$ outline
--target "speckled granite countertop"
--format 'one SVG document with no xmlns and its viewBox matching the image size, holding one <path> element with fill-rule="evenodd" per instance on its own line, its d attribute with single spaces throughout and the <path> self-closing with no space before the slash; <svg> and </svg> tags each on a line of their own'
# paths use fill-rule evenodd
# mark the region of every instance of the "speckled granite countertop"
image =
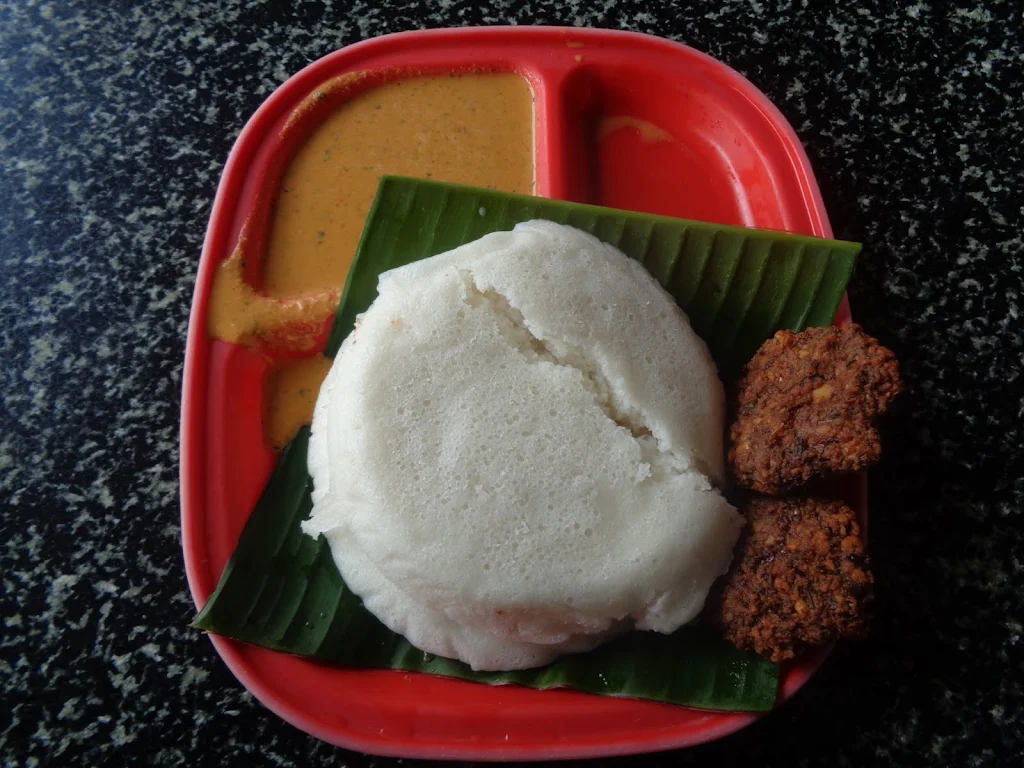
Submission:
<svg viewBox="0 0 1024 768">
<path fill-rule="evenodd" d="M 177 464 L 178 406 L 188 309 L 204 231 L 221 166 L 243 122 L 285 77 L 338 46 L 381 33 L 427 26 L 531 22 L 629 28 L 683 40 L 741 70 L 778 104 L 808 147 L 837 233 L 867 245 L 850 292 L 855 314 L 866 328 L 896 349 L 910 386 L 886 428 L 888 462 L 871 476 L 872 553 L 881 591 L 873 634 L 865 643 L 842 646 L 798 698 L 755 726 L 718 743 L 675 754 L 617 762 L 671 765 L 1017 765 L 1024 747 L 1024 567 L 1024 380 L 1022 186 L 1024 171 L 1024 26 L 1017 2 L 850 3 L 845 10 L 817 14 L 798 2 L 732 0 L 657 11 L 650 2 L 535 2 L 514 13 L 517 3 L 407 2 L 272 2 L 50 2 L 2 0 L 0 4 L 0 382 L 0 570 L 4 584 L 0 602 L 0 753 L 6 765 L 364 765 L 389 763 L 332 749 L 285 724 L 244 693 L 205 639 L 185 627 L 192 613 L 180 552 Z"/>
</svg>

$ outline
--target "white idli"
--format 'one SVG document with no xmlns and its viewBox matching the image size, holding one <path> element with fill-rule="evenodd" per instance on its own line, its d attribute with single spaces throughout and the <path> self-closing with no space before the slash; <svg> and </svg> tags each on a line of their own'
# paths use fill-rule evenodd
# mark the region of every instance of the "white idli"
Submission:
<svg viewBox="0 0 1024 768">
<path fill-rule="evenodd" d="M 711 484 L 723 480 L 723 391 L 709 353 L 673 300 L 637 262 L 577 229 L 536 220 L 380 276 L 379 295 L 342 347 L 317 399 L 308 462 L 314 485 L 312 517 L 302 525 L 309 536 L 326 535 L 343 579 L 381 621 L 425 651 L 460 659 L 479 669 L 514 669 L 544 664 L 560 652 L 583 649 L 626 627 L 671 632 L 698 615 L 712 581 L 727 570 L 741 518 Z"/>
</svg>

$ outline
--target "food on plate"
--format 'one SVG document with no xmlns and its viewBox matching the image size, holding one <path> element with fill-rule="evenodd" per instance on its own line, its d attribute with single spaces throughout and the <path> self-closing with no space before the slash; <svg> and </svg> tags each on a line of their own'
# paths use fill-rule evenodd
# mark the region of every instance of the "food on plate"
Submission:
<svg viewBox="0 0 1024 768">
<path fill-rule="evenodd" d="M 209 306 L 208 325 L 210 336 L 230 343 L 260 346 L 287 355 L 274 367 L 286 378 L 300 378 L 320 366 L 295 361 L 295 352 L 312 353 L 321 332 L 333 316 L 382 174 L 408 175 L 523 193 L 533 192 L 533 95 L 528 81 L 518 75 L 478 71 L 384 81 L 372 73 L 358 72 L 341 76 L 317 88 L 290 117 L 282 135 L 283 147 L 294 146 L 294 153 L 280 173 L 271 205 L 261 208 L 245 224 L 235 253 L 219 265 Z M 286 388 L 268 388 L 264 412 L 292 414 L 289 418 L 267 420 L 266 443 L 279 449 L 312 417 L 312 399 L 290 397 Z M 309 123 L 318 123 L 308 136 L 301 135 Z M 293 364 L 304 370 L 288 373 L 281 370 Z"/>
<path fill-rule="evenodd" d="M 716 489 L 723 481 L 724 395 L 713 360 L 681 310 L 641 265 L 580 230 L 546 221 L 531 221 L 380 276 L 378 297 L 343 344 L 317 400 L 309 446 L 314 510 L 302 529 L 311 536 L 325 535 L 344 581 L 382 622 L 424 651 L 461 659 L 477 669 L 515 669 L 542 665 L 564 652 L 582 650 L 630 628 L 670 633 L 699 614 L 712 582 L 726 571 L 743 520 Z"/>
<path fill-rule="evenodd" d="M 264 345 L 293 352 L 314 350 L 317 329 L 333 316 L 341 296 L 341 289 L 333 286 L 307 295 L 279 298 L 267 296 L 256 288 L 258 281 L 252 261 L 247 261 L 247 245 L 249 238 L 243 233 L 240 244 L 231 257 L 221 262 L 217 267 L 208 310 L 208 329 L 211 337 L 229 343 L 255 346 Z"/>
<path fill-rule="evenodd" d="M 265 290 L 272 296 L 289 296 L 343 285 L 383 173 L 447 181 L 528 194 L 533 191 L 533 95 L 528 81 L 517 74 L 467 74 L 404 78 L 387 82 L 371 82 L 364 74 L 346 75 L 317 89 L 297 113 L 328 108 L 331 112 L 302 144 L 280 182 L 265 255 L 262 279 Z"/>
<path fill-rule="evenodd" d="M 859 637 L 866 631 L 866 610 L 872 598 L 873 575 L 868 568 L 854 512 L 840 502 L 813 498 L 783 498 L 755 497 L 741 506 L 747 520 L 729 572 L 720 588 L 721 592 L 712 613 L 728 640 L 741 649 L 752 650 L 776 662 L 790 659 L 805 649 L 826 644 L 841 637 Z"/>
<path fill-rule="evenodd" d="M 792 490 L 819 476 L 861 470 L 878 462 L 882 446 L 874 425 L 877 415 L 884 413 L 902 388 L 896 356 L 853 323 L 843 327 L 811 328 L 799 333 L 783 330 L 764 343 L 747 365 L 737 387 L 736 419 L 730 428 L 729 469 L 741 487 L 776 496 Z"/>
<path fill-rule="evenodd" d="M 562 659 L 561 663 L 514 673 L 474 673 L 464 665 L 419 650 L 375 619 L 337 572 L 327 539 L 302 534 L 301 525 L 311 508 L 313 484 L 307 472 L 311 430 L 303 427 L 279 457 L 269 456 L 254 436 L 260 412 L 266 418 L 266 437 L 279 446 L 303 421 L 301 404 L 308 408 L 309 392 L 320 387 L 319 375 L 329 368 L 344 337 L 352 332 L 358 313 L 366 311 L 374 299 L 379 275 L 390 267 L 445 250 L 491 232 L 510 228 L 525 218 L 564 220 L 608 241 L 645 265 L 688 313 L 723 371 L 733 372 L 764 339 L 770 318 L 785 326 L 802 317 L 807 324 L 829 323 L 844 287 L 859 246 L 749 230 L 628 213 L 632 211 L 690 216 L 710 222 L 752 223 L 778 229 L 781 222 L 825 223 L 824 212 L 815 202 L 813 177 L 797 163 L 779 188 L 779 168 L 758 167 L 764 148 L 786 131 L 768 131 L 765 139 L 750 140 L 750 131 L 738 130 L 732 159 L 752 172 L 736 177 L 730 158 L 695 140 L 686 109 L 678 114 L 636 101 L 621 67 L 609 59 L 602 68 L 599 55 L 567 80 L 571 93 L 546 87 L 564 80 L 554 57 L 543 50 L 538 70 L 534 40 L 517 43 L 500 65 L 523 73 L 542 95 L 568 96 L 559 109 L 549 109 L 555 102 L 544 97 L 534 123 L 527 80 L 506 75 L 511 91 L 527 98 L 510 100 L 515 115 L 501 114 L 499 123 L 509 140 L 486 154 L 512 176 L 525 167 L 509 157 L 524 148 L 532 160 L 532 133 L 536 131 L 536 170 L 540 194 L 563 200 L 584 200 L 621 207 L 620 211 L 519 195 L 506 197 L 492 189 L 459 188 L 428 179 L 446 178 L 446 174 L 426 166 L 419 170 L 371 163 L 373 147 L 358 147 L 351 155 L 356 161 L 369 160 L 357 168 L 376 184 L 379 172 L 425 177 L 384 179 L 364 231 L 358 267 L 350 273 L 345 298 L 327 339 L 327 319 L 337 302 L 345 267 L 355 249 L 339 248 L 339 233 L 349 225 L 335 218 L 352 212 L 355 201 L 342 199 L 357 189 L 345 176 L 351 168 L 338 156 L 357 147 L 351 136 L 330 138 L 328 123 L 344 121 L 343 113 L 357 106 L 366 107 L 367 123 L 359 136 L 388 140 L 387 131 L 409 115 L 404 113 L 405 91 L 400 94 L 397 114 L 380 102 L 371 103 L 373 92 L 398 76 L 401 90 L 417 73 L 442 72 L 436 87 L 446 88 L 448 54 L 458 63 L 489 60 L 458 42 L 443 38 L 424 69 L 401 68 L 414 59 L 385 41 L 383 59 L 333 56 L 288 83 L 251 122 L 233 154 L 220 191 L 201 273 L 190 340 L 190 370 L 199 386 L 185 388 L 192 406 L 183 435 L 183 471 L 187 470 L 191 487 L 183 496 L 190 522 L 185 531 L 191 583 L 198 601 L 210 596 L 194 626 L 223 636 L 342 667 L 402 670 L 390 673 L 371 673 L 375 685 L 423 688 L 438 685 L 411 672 L 437 674 L 492 684 L 508 682 L 539 688 L 565 686 L 598 694 L 656 699 L 709 710 L 765 711 L 775 703 L 779 676 L 790 672 L 753 653 L 740 651 L 700 621 L 668 636 L 652 631 L 630 633 L 591 652 Z M 493 585 L 480 578 L 512 560 L 504 551 L 520 543 L 518 525 L 514 537 L 495 537 L 498 554 L 473 572 L 464 560 L 451 559 L 452 567 L 465 567 L 469 576 L 451 591 L 458 600 L 432 587 L 439 572 L 431 561 L 420 567 L 426 556 L 372 538 L 392 536 L 391 530 L 370 531 L 369 516 L 384 508 L 382 529 L 400 528 L 389 508 L 373 500 L 370 510 L 357 510 L 360 535 L 369 535 L 369 546 L 352 534 L 341 536 L 333 554 L 350 545 L 352 568 L 361 568 L 371 589 L 382 593 L 380 604 L 397 601 L 391 613 L 408 626 L 424 627 L 450 646 L 466 646 L 484 658 L 517 657 L 521 666 L 590 646 L 637 623 L 636 617 L 624 615 L 618 605 L 628 601 L 628 614 L 661 611 L 643 595 L 625 594 L 618 583 L 585 584 L 586 589 L 611 592 L 610 603 L 568 613 L 550 589 L 527 604 L 513 606 L 530 619 L 528 623 L 515 616 L 492 631 L 505 609 L 495 604 Z M 236 343 L 247 348 L 235 348 L 203 338 L 212 311 L 208 288 L 216 266 L 234 245 L 239 247 L 222 272 L 250 292 L 240 291 L 241 300 L 268 308 L 264 315 L 242 306 L 239 311 L 242 320 L 257 318 L 254 324 L 241 323 Z M 273 691 L 282 680 L 300 688 L 340 691 L 353 673 L 293 662 L 273 654 L 262 654 L 246 682 L 256 690 Z M 416 152 L 424 139 L 445 138 L 454 154 L 459 152 L 459 142 L 478 127 L 467 123 L 464 130 L 433 130 L 418 112 L 413 120 L 422 122 L 400 143 L 399 160 Z M 635 479 L 643 484 L 655 478 L 658 462 L 644 461 L 650 435 L 628 418 L 622 425 L 641 448 Z M 752 718 L 681 713 L 679 722 L 699 725 L 693 733 L 718 733 Z M 411 474 L 374 462 L 370 480 L 380 484 L 380 496 L 395 493 L 387 484 L 413 482 Z M 269 479 L 229 561 L 226 556 L 257 489 L 253 484 L 269 475 Z M 513 692 L 468 690 L 464 698 L 471 708 L 478 702 L 500 702 Z M 540 339 L 540 349 L 529 338 L 526 348 L 553 365 L 574 359 L 552 351 Z M 686 488 L 679 496 L 685 505 L 689 497 L 705 498 L 709 510 L 722 506 L 719 494 Z M 618 420 L 611 398 L 602 397 L 598 380 L 582 376 L 594 399 L 607 402 L 612 420 Z M 675 88 L 669 68 L 658 69 L 663 75 L 651 90 L 664 96 Z M 491 180 L 448 177 L 482 187 L 527 190 Z M 618 551 L 615 568 L 628 568 L 630 556 L 617 537 L 608 536 Z M 572 445 L 549 439 L 556 447 L 542 446 L 557 464 Z M 700 473 L 720 486 L 724 453 L 718 445 L 716 477 L 710 468 Z M 360 398 L 363 405 L 391 397 L 391 393 L 366 390 Z M 356 333 L 343 358 L 370 338 L 363 329 Z M 762 129 L 764 110 L 755 103 L 750 125 Z M 362 67 L 365 71 L 324 83 L 323 77 Z M 327 708 L 345 720 L 353 703 Z M 515 403 L 514 414 L 543 404 L 532 401 Z M 604 467 L 610 459 L 607 451 L 587 460 Z M 700 457 L 693 450 L 691 475 L 696 484 Z M 725 565 L 729 546 L 710 550 Z M 226 562 L 219 584 L 210 595 L 211 580 Z M 297 684 L 293 674 L 273 674 L 285 666 L 304 677 Z M 484 76 L 477 83 L 489 92 L 497 83 Z M 679 179 L 698 177 L 709 184 L 679 184 Z M 705 513 L 695 502 L 685 512 L 692 517 Z M 332 475 L 324 494 L 332 494 L 339 485 Z M 475 111 L 485 116 L 498 113 L 486 105 Z M 292 217 L 292 230 L 278 226 L 287 215 Z M 308 175 L 295 173 L 302 155 Z M 760 194 L 773 185 L 787 194 Z M 735 113 L 736 100 L 717 105 Z M 555 617 L 565 615 L 573 625 L 564 628 Z M 526 178 L 532 184 L 534 168 L 528 160 Z M 457 550 L 461 542 L 443 542 L 439 546 Z M 751 217 L 750 200 L 771 203 L 754 206 L 756 216 Z M 441 526 L 435 526 L 427 536 L 442 536 Z M 613 309 L 620 318 L 629 308 L 619 305 Z M 742 128 L 744 116 L 736 112 L 734 122 Z M 791 676 L 784 691 L 790 694 L 795 687 Z M 703 591 L 688 582 L 679 589 Z M 632 518 L 644 523 L 634 504 Z M 382 379 L 377 388 L 387 389 L 392 383 Z M 457 358 L 462 350 L 448 351 L 447 357 Z M 304 94 L 309 97 L 296 109 L 292 108 Z M 237 228 L 243 217 L 248 221 L 240 234 Z M 314 207 L 326 215 L 316 222 Z M 457 608 L 446 612 L 445 598 Z M 363 228 L 363 216 L 358 215 L 356 229 Z M 389 448 L 398 441 L 393 428 Z M 212 407 L 217 419 L 204 418 Z M 797 680 L 804 671 L 798 665 L 794 670 Z M 680 100 L 670 98 L 659 101 L 670 105 Z M 270 398 L 266 404 L 256 401 L 260 395 Z M 333 397 L 345 398 L 344 386 Z M 515 463 L 503 464 L 514 475 Z M 413 406 L 423 409 L 427 396 Z M 483 602 L 477 603 L 476 592 L 483 592 Z M 373 188 L 365 198 L 368 211 Z M 344 500 L 362 505 L 363 498 Z M 295 313 L 285 320 L 281 310 Z M 403 566 L 402 557 L 416 561 Z M 206 487 L 213 479 L 215 494 Z M 591 539 L 602 533 L 591 528 Z M 312 146 L 319 136 L 326 143 Z M 312 356 L 323 348 L 324 358 Z M 478 76 L 476 69 L 463 82 Z M 325 442 L 328 463 L 331 446 Z M 460 458 L 459 470 L 469 464 Z M 436 477 L 433 486 L 445 488 Z M 324 697 L 309 698 L 314 705 Z M 545 426 L 550 415 L 541 414 Z M 625 702 L 613 706 L 630 709 Z M 555 590 L 563 588 L 556 577 Z M 530 696 L 520 690 L 515 697 Z M 711 571 L 713 563 L 700 566 Z"/>
<path fill-rule="evenodd" d="M 321 384 L 333 361 L 320 353 L 309 357 L 282 360 L 271 366 L 264 379 L 264 411 L 263 415 L 264 435 L 271 448 L 281 450 L 292 440 L 302 426 L 309 424 Z"/>
</svg>

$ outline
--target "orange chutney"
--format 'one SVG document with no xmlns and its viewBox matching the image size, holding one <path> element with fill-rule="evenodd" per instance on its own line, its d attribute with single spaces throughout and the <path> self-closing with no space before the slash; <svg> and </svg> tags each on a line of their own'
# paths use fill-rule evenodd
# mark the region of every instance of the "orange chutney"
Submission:
<svg viewBox="0 0 1024 768">
<path fill-rule="evenodd" d="M 319 354 L 311 357 L 281 361 L 274 364 L 266 376 L 263 420 L 265 440 L 275 450 L 284 449 L 302 425 L 309 423 L 321 385 L 329 370 L 333 361 Z"/>
<path fill-rule="evenodd" d="M 265 254 L 247 254 L 244 239 L 233 255 L 218 267 L 209 308 L 210 336 L 232 343 L 247 344 L 271 338 L 296 350 L 309 350 L 313 342 L 309 331 L 333 315 L 381 176 L 395 174 L 448 181 L 529 194 L 534 188 L 532 91 L 526 80 L 515 74 L 464 74 L 402 79 L 363 91 L 344 103 L 305 140 L 285 172 L 273 205 Z M 331 362 L 317 357 L 275 363 L 265 383 L 264 431 L 268 443 L 276 448 L 287 444 L 302 425 L 309 423 L 319 387 Z M 259 260 L 262 286 L 258 289 L 246 282 L 244 265 L 247 258 Z"/>
</svg>

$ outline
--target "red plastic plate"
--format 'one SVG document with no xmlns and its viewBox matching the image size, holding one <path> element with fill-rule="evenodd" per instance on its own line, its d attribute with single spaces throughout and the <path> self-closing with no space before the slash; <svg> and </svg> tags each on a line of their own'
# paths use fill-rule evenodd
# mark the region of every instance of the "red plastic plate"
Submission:
<svg viewBox="0 0 1024 768">
<path fill-rule="evenodd" d="M 533 27 L 449 30 L 403 33 L 362 42 L 324 57 L 285 82 L 249 120 L 230 154 L 215 200 L 200 264 L 190 320 L 183 391 L 181 468 L 183 544 L 189 584 L 196 604 L 201 607 L 212 592 L 276 459 L 263 445 L 260 418 L 266 355 L 207 338 L 207 307 L 216 265 L 229 256 L 250 213 L 262 211 L 283 164 L 282 128 L 302 100 L 327 80 L 349 71 L 438 72 L 478 67 L 519 73 L 530 81 L 535 97 L 536 192 L 540 195 L 724 223 L 777 229 L 828 237 L 832 234 L 809 162 L 791 127 L 764 95 L 735 71 L 693 49 L 655 37 L 623 32 Z M 688 746 L 724 736 L 754 721 L 753 715 L 706 712 L 649 702 L 601 697 L 566 691 L 539 692 L 510 686 L 492 687 L 402 672 L 340 670 L 211 635 L 215 647 L 234 674 L 261 702 L 292 724 L 324 740 L 363 752 L 410 757 L 501 760 L 562 758 L 625 754 Z M 824 657 L 825 653 L 786 668 L 781 699 L 795 694 Z M 646 141 L 634 121 L 644 121 L 673 136 L 675 141 Z M 603 126 L 619 127 L 601 142 L 594 140 L 605 118 L 621 118 Z M 863 485 L 857 486 L 850 500 L 864 514 Z M 850 320 L 845 300 L 836 322 Z"/>
</svg>

